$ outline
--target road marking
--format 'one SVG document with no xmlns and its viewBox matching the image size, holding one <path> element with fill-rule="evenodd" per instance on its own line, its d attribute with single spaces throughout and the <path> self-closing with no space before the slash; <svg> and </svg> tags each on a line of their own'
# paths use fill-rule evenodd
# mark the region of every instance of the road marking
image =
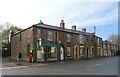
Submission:
<svg viewBox="0 0 120 77">
<path fill-rule="evenodd" d="M 95 64 L 98 65 L 103 65 L 101 64 Z"/>
<path fill-rule="evenodd" d="M 10 67 L 6 67 L 0 68 L 0 72 L 1 70 L 5 70 L 14 69 L 25 68 L 33 66 L 39 66 L 48 65 L 46 64 L 38 64 L 34 65 L 22 66 Z"/>
<path fill-rule="evenodd" d="M 107 63 L 111 63 L 113 62 L 109 62 Z"/>
</svg>

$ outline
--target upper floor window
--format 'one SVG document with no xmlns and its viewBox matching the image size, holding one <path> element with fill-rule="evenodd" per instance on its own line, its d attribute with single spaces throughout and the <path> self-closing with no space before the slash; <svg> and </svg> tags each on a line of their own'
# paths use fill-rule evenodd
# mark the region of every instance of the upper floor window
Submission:
<svg viewBox="0 0 120 77">
<path fill-rule="evenodd" d="M 112 49 L 114 49 L 114 47 L 115 46 L 111 45 Z"/>
<path fill-rule="evenodd" d="M 85 40 L 85 36 L 81 35 L 79 35 L 79 39 L 80 43 L 84 43 Z"/>
<path fill-rule="evenodd" d="M 48 41 L 53 41 L 53 31 L 48 31 Z"/>
<path fill-rule="evenodd" d="M 40 38 L 41 36 L 41 29 L 39 27 L 37 30 L 37 37 Z"/>
<path fill-rule="evenodd" d="M 86 41 L 89 42 L 89 37 L 86 37 Z"/>
<path fill-rule="evenodd" d="M 100 39 L 98 37 L 97 42 L 99 46 L 100 43 Z"/>
<path fill-rule="evenodd" d="M 71 42 L 71 35 L 69 34 L 67 34 L 67 42 Z"/>
<path fill-rule="evenodd" d="M 93 37 L 90 37 L 90 42 L 93 43 Z"/>
</svg>

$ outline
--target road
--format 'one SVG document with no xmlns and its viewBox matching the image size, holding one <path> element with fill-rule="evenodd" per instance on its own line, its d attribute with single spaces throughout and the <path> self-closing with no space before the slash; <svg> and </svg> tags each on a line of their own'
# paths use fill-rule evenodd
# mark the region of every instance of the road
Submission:
<svg viewBox="0 0 120 77">
<path fill-rule="evenodd" d="M 2 70 L 2 74 L 5 75 L 118 75 L 118 57 L 107 57 L 103 58 L 88 60 L 81 60 L 77 61 L 63 62 L 59 62 L 50 64 L 34 66 L 27 67 L 15 68 L 14 69 L 12 68 Z"/>
</svg>

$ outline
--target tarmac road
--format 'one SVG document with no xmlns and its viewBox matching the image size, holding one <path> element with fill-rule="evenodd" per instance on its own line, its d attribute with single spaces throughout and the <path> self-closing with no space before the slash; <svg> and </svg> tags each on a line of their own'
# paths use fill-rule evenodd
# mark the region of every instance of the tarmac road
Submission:
<svg viewBox="0 0 120 77">
<path fill-rule="evenodd" d="M 42 65 L 30 66 L 15 68 L 3 69 L 2 72 L 3 75 L 118 75 L 118 57 L 106 57 L 102 58 L 89 60 L 81 60 L 77 61 L 65 62 L 59 62 L 50 64 Z"/>
</svg>

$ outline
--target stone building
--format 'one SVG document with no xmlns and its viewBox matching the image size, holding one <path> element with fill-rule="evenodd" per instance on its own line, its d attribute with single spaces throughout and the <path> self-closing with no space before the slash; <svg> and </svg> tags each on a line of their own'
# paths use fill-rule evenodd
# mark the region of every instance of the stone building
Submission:
<svg viewBox="0 0 120 77">
<path fill-rule="evenodd" d="M 81 31 L 76 30 L 76 26 L 74 25 L 73 24 L 72 29 L 66 29 L 65 26 L 64 20 L 62 20 L 60 24 L 60 27 L 58 27 L 46 24 L 40 23 L 33 25 L 30 27 L 22 31 L 12 35 L 11 38 L 11 58 L 12 58 L 16 59 L 17 57 L 18 52 L 21 52 L 23 55 L 23 60 L 28 61 L 28 55 L 31 50 L 33 50 L 33 60 L 34 62 L 39 61 L 50 61 L 59 60 L 76 59 L 94 58 L 95 58 L 99 56 L 102 56 L 106 55 L 105 53 L 109 52 L 103 49 L 105 48 L 102 48 L 103 43 L 101 38 L 95 35 L 95 33 L 88 33 L 85 28 L 81 29 L 83 30 Z M 105 51 L 104 53 L 102 50 L 102 49 Z"/>
<path fill-rule="evenodd" d="M 112 43 L 106 40 L 102 42 L 103 54 L 103 56 L 112 56 L 116 55 L 116 53 L 118 50 L 118 45 Z"/>
</svg>

